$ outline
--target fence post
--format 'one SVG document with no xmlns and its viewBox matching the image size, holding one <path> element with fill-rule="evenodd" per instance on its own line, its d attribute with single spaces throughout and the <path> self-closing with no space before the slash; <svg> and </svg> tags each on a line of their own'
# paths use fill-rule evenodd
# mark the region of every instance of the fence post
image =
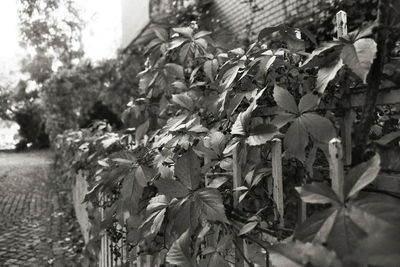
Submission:
<svg viewBox="0 0 400 267">
<path fill-rule="evenodd" d="M 239 143 L 233 150 L 233 186 L 234 189 L 242 185 L 242 177 L 240 157 L 239 153 L 240 149 L 245 150 L 244 145 L 246 145 L 242 142 L 239 142 Z M 245 245 L 244 240 L 240 238 L 236 238 L 236 243 L 237 247 L 235 250 L 235 266 L 238 267 L 245 267 L 244 260 L 241 256 L 241 252 L 243 252 L 245 256 Z M 240 192 L 238 191 L 234 191 L 233 194 L 233 201 L 234 207 L 239 208 L 240 208 L 239 200 Z M 242 153 L 247 153 L 247 151 L 242 151 Z"/>
<path fill-rule="evenodd" d="M 351 113 L 351 105 L 348 106 L 350 107 L 346 107 L 345 113 L 344 117 L 340 121 L 340 127 L 341 137 L 343 141 L 344 154 L 345 166 L 351 165 L 352 151 L 352 138 L 351 134 L 353 121 L 354 119 Z M 347 13 L 341 10 L 336 15 L 337 38 L 342 38 L 348 35 L 347 24 Z M 349 75 L 345 74 L 344 96 L 347 98 L 346 101 L 350 101 L 350 96 L 348 76 Z"/>
<path fill-rule="evenodd" d="M 347 25 L 347 15 L 345 11 L 340 10 L 336 15 L 337 33 L 337 37 L 340 38 L 345 36 L 348 34 Z"/>
<path fill-rule="evenodd" d="M 329 169 L 331 181 L 331 186 L 333 190 L 338 196 L 341 201 L 344 201 L 344 178 L 343 155 L 342 146 L 340 140 L 334 137 L 329 143 Z"/>
<path fill-rule="evenodd" d="M 278 138 L 274 138 L 272 141 L 272 165 L 273 187 L 273 195 L 274 201 L 276 205 L 275 219 L 279 221 L 279 225 L 283 227 L 284 225 L 284 209 L 283 194 L 282 171 L 282 141 Z"/>
</svg>

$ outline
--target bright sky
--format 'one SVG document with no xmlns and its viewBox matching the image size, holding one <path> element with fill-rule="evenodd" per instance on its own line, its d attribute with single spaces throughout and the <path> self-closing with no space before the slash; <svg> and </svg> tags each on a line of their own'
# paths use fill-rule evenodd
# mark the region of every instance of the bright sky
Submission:
<svg viewBox="0 0 400 267">
<path fill-rule="evenodd" d="M 120 1 L 110 0 L 76 0 L 78 4 L 84 9 L 83 18 L 87 22 L 87 26 L 83 34 L 83 40 L 85 48 L 86 57 L 95 60 L 99 60 L 115 56 L 116 52 L 120 45 L 122 33 L 121 24 L 121 6 Z M 23 50 L 18 46 L 18 31 L 17 0 L 0 0 L 0 34 L 1 38 L 0 45 L 0 72 L 4 72 L 5 69 L 9 70 L 16 67 L 20 58 L 23 54 Z"/>
<path fill-rule="evenodd" d="M 17 68 L 19 47 L 18 42 L 18 35 L 17 24 L 18 20 L 17 16 L 16 1 L 14 0 L 0 0 L 0 34 L 1 38 L 0 45 L 0 77 L 4 77 Z"/>
</svg>

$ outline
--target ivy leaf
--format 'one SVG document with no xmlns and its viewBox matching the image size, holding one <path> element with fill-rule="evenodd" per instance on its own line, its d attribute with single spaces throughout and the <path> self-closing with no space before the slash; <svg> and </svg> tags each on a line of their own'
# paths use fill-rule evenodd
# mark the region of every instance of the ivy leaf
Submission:
<svg viewBox="0 0 400 267">
<path fill-rule="evenodd" d="M 324 144 L 328 144 L 331 139 L 335 137 L 336 130 L 330 120 L 327 119 L 314 113 L 306 113 L 301 115 L 299 119 L 301 123 L 312 137 L 314 140 L 319 142 L 320 143 Z"/>
<path fill-rule="evenodd" d="M 279 132 L 276 126 L 272 124 L 264 124 L 254 127 L 252 130 L 249 137 L 246 139 L 246 143 L 250 145 L 251 146 L 256 146 L 264 144 L 268 141 L 272 140 Z"/>
<path fill-rule="evenodd" d="M 321 242 L 325 241 L 328 248 L 335 250 L 335 251 L 339 257 L 343 257 L 352 253 L 352 252 L 357 246 L 359 239 L 366 237 L 366 232 L 352 220 L 347 209 L 344 207 L 338 207 L 336 208 L 332 208 L 313 215 L 297 228 L 295 234 L 295 238 L 303 241 L 304 242 L 311 241 L 315 238 Z"/>
<path fill-rule="evenodd" d="M 215 78 L 217 72 L 218 66 L 218 61 L 215 59 L 211 60 L 209 60 L 205 61 L 204 66 L 203 64 L 203 69 L 208 78 L 213 82 Z"/>
<path fill-rule="evenodd" d="M 218 188 L 226 182 L 228 181 L 228 178 L 226 177 L 216 177 L 218 178 L 214 178 L 207 186 L 208 187 L 217 189 Z"/>
<path fill-rule="evenodd" d="M 371 193 L 363 193 L 360 197 L 355 200 L 351 200 L 348 205 L 349 207 L 349 214 L 353 221 L 369 234 L 376 232 L 381 229 L 388 227 L 397 227 L 400 223 L 400 201 L 394 197 L 386 196 L 381 194 Z"/>
<path fill-rule="evenodd" d="M 240 230 L 238 236 L 244 235 L 250 232 L 257 226 L 258 222 L 259 221 L 252 221 L 248 223 L 243 226 Z"/>
<path fill-rule="evenodd" d="M 217 131 L 213 132 L 212 132 L 209 137 L 210 138 L 209 142 L 210 144 L 210 148 L 218 155 L 222 155 L 223 152 L 228 141 L 228 137 L 221 132 Z"/>
<path fill-rule="evenodd" d="M 229 88 L 230 86 L 233 82 L 237 75 L 240 68 L 238 65 L 236 65 L 226 71 L 223 76 L 221 82 L 222 80 L 222 83 L 225 88 Z"/>
<path fill-rule="evenodd" d="M 176 38 L 174 39 L 170 42 L 169 47 L 168 49 L 171 50 L 176 49 L 174 48 L 180 47 L 183 43 L 187 41 L 187 39 L 183 38 Z"/>
<path fill-rule="evenodd" d="M 306 129 L 299 119 L 296 119 L 290 126 L 284 137 L 284 144 L 286 149 L 286 153 L 297 158 L 298 159 L 302 162 L 306 161 L 305 160 L 305 149 L 309 142 L 308 134 Z"/>
<path fill-rule="evenodd" d="M 338 72 L 343 66 L 344 65 L 342 59 L 338 59 L 327 65 L 325 65 L 318 70 L 318 73 L 316 83 L 316 90 L 321 94 L 323 94 L 330 81 L 334 79 L 336 76 Z"/>
<path fill-rule="evenodd" d="M 133 214 L 137 213 L 139 209 L 139 203 L 142 196 L 143 191 L 144 187 L 141 184 L 136 178 L 133 172 L 131 172 L 127 175 L 126 175 L 122 183 L 121 193 L 121 197 L 123 201 L 131 210 Z"/>
<path fill-rule="evenodd" d="M 193 111 L 195 105 L 191 97 L 185 92 L 186 93 L 176 94 L 172 95 L 172 99 L 171 100 L 180 106 L 188 110 L 189 111 Z"/>
<path fill-rule="evenodd" d="M 191 52 L 191 47 L 192 49 L 191 43 L 185 43 L 182 47 L 179 54 L 179 58 L 181 63 L 184 64 L 185 64 L 186 60 L 187 60 L 188 56 Z"/>
<path fill-rule="evenodd" d="M 314 183 L 304 185 L 300 187 L 296 187 L 296 189 L 300 195 L 301 199 L 305 202 L 307 203 L 322 204 L 335 203 L 335 202 L 339 203 L 340 201 L 338 197 L 337 196 L 327 184 L 323 183 L 319 183 L 313 182 Z"/>
<path fill-rule="evenodd" d="M 147 132 L 149 128 L 149 120 L 148 120 L 142 124 L 136 129 L 135 136 L 135 140 L 136 144 L 139 144 L 141 139 L 144 137 Z"/>
<path fill-rule="evenodd" d="M 180 157 L 177 161 L 175 167 L 175 176 L 178 177 L 179 181 L 192 191 L 198 188 L 200 180 L 200 160 L 194 152 L 192 148 L 188 148 L 190 149 Z"/>
<path fill-rule="evenodd" d="M 171 264 L 182 266 L 194 267 L 193 260 L 190 251 L 191 243 L 189 230 L 188 230 L 182 234 L 177 240 L 175 240 L 168 252 L 166 258 L 167 262 Z"/>
<path fill-rule="evenodd" d="M 246 111 L 239 113 L 239 114 L 236 119 L 236 120 L 231 129 L 231 134 L 234 135 L 247 136 L 249 124 L 250 124 L 252 110 L 251 109 L 247 109 Z"/>
<path fill-rule="evenodd" d="M 194 36 L 194 39 L 198 39 L 209 35 L 212 33 L 209 31 L 201 31 L 197 32 Z"/>
<path fill-rule="evenodd" d="M 342 264 L 334 252 L 329 250 L 325 247 L 319 244 L 311 243 L 304 243 L 297 241 L 293 242 L 283 243 L 272 246 L 270 257 L 273 266 L 297 267 L 308 266 L 316 266 L 337 267 L 341 267 Z"/>
<path fill-rule="evenodd" d="M 356 262 L 370 266 L 383 266 L 387 267 L 390 266 L 396 267 L 400 261 L 400 234 L 399 227 L 387 227 L 380 231 L 376 231 L 372 233 L 365 238 L 360 240 L 359 244 L 357 248 L 353 254 L 346 259 Z"/>
<path fill-rule="evenodd" d="M 157 188 L 159 193 L 167 196 L 171 198 L 181 198 L 187 196 L 189 193 L 189 191 L 185 185 L 178 181 L 170 179 L 160 179 L 154 182 L 154 183 Z"/>
<path fill-rule="evenodd" d="M 171 76 L 180 78 L 182 81 L 185 77 L 184 76 L 184 71 L 182 66 L 174 63 L 169 63 L 165 64 L 164 68 L 169 76 L 170 74 Z"/>
<path fill-rule="evenodd" d="M 213 188 L 204 188 L 195 192 L 195 197 L 196 201 L 202 209 L 203 213 L 208 220 L 213 221 L 218 221 L 227 223 L 229 222 L 225 215 L 225 211 L 221 195 L 219 191 Z"/>
<path fill-rule="evenodd" d="M 294 98 L 288 91 L 277 85 L 275 85 L 274 90 L 273 96 L 275 101 L 279 107 L 288 112 L 294 114 L 298 114 L 299 112 L 297 105 Z"/>
<path fill-rule="evenodd" d="M 345 194 L 346 198 L 354 198 L 358 193 L 361 190 L 376 179 L 380 169 L 380 158 L 378 153 L 371 160 L 362 163 L 350 170 L 345 179 Z"/>
<path fill-rule="evenodd" d="M 371 66 L 376 55 L 377 50 L 377 46 L 374 40 L 369 38 L 364 38 L 355 41 L 354 44 L 346 44 L 343 48 L 341 54 L 341 58 L 346 65 L 358 76 L 361 78 L 364 83 L 366 83 L 366 79 L 369 72 Z"/>
<path fill-rule="evenodd" d="M 213 255 L 211 257 L 210 261 L 208 265 L 210 267 L 218 266 L 219 267 L 230 267 L 229 263 L 218 253 L 213 253 Z"/>
<path fill-rule="evenodd" d="M 176 27 L 178 28 L 173 28 L 173 32 L 174 31 L 186 37 L 187 37 L 191 38 L 193 35 L 193 29 L 190 27 Z"/>
<path fill-rule="evenodd" d="M 300 100 L 298 108 L 299 108 L 300 113 L 303 113 L 311 111 L 317 107 L 319 98 L 315 95 L 313 93 L 309 93 L 305 95 L 300 99 Z"/>
<path fill-rule="evenodd" d="M 280 27 L 278 26 L 272 26 L 274 27 L 269 27 L 263 28 L 260 32 L 258 36 L 258 40 L 260 41 L 264 38 L 275 32 L 279 31 Z"/>
</svg>

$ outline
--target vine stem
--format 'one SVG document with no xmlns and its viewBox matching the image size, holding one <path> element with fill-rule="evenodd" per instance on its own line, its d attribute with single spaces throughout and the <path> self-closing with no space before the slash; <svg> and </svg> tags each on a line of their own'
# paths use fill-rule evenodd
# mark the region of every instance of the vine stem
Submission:
<svg viewBox="0 0 400 267">
<path fill-rule="evenodd" d="M 384 28 L 389 25 L 390 12 L 389 11 L 391 0 L 379 0 L 377 20 L 378 21 L 376 42 L 377 44 L 377 54 L 369 72 L 368 87 L 366 93 L 365 104 L 362 113 L 361 120 L 358 127 L 356 138 L 355 154 L 354 152 L 352 164 L 354 165 L 358 164 L 364 160 L 364 153 L 367 147 L 370 130 L 374 120 L 376 102 L 382 77 L 383 68 L 387 52 L 387 46 L 388 30 Z"/>
<path fill-rule="evenodd" d="M 248 266 L 253 267 L 254 267 L 253 263 L 250 262 L 244 254 L 244 253 L 241 248 L 242 247 L 238 245 L 236 241 L 236 240 L 233 239 L 233 244 L 235 245 L 236 249 L 236 250 L 234 251 L 239 252 L 240 255 L 248 265 Z"/>
</svg>

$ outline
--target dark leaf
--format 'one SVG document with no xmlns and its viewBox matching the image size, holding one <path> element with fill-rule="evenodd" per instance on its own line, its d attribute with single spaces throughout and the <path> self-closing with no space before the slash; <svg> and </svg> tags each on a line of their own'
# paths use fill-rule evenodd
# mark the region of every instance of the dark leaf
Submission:
<svg viewBox="0 0 400 267">
<path fill-rule="evenodd" d="M 274 99 L 278 106 L 288 112 L 294 114 L 298 114 L 299 112 L 297 105 L 294 98 L 288 91 L 277 85 L 275 85 L 274 90 L 274 94 L 273 92 Z"/>
<path fill-rule="evenodd" d="M 177 161 L 175 167 L 175 175 L 188 189 L 194 190 L 198 188 L 200 180 L 200 160 L 191 148 L 187 152 L 182 155 Z"/>
<path fill-rule="evenodd" d="M 302 162 L 306 161 L 305 160 L 305 149 L 307 145 L 309 142 L 308 134 L 306 129 L 300 121 L 299 119 L 296 119 L 291 125 L 286 133 L 284 140 L 284 144 L 286 149 L 286 153 L 298 159 Z"/>
<path fill-rule="evenodd" d="M 184 197 L 188 195 L 189 191 L 185 185 L 178 181 L 170 179 L 160 179 L 154 182 L 154 183 L 158 190 L 158 192 L 172 198 L 180 198 Z"/>
<path fill-rule="evenodd" d="M 218 190 L 211 188 L 205 188 L 201 189 L 195 193 L 196 198 L 204 214 L 208 220 L 213 221 L 218 221 L 228 223 L 228 219 L 226 218 L 225 211 L 221 195 Z"/>
<path fill-rule="evenodd" d="M 181 266 L 194 267 L 193 260 L 190 251 L 190 243 L 191 243 L 189 230 L 188 230 L 182 234 L 172 245 L 167 254 L 166 260 L 171 264 L 173 264 Z"/>
</svg>

